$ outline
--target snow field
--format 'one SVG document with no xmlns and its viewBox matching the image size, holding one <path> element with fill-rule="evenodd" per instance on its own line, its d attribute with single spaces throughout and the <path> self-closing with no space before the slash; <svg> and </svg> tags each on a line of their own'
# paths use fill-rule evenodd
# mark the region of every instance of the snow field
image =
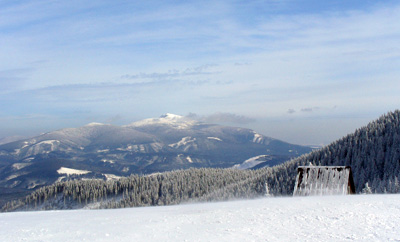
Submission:
<svg viewBox="0 0 400 242">
<path fill-rule="evenodd" d="M 133 208 L 108 210 L 78 210 L 2 213 L 0 217 L 0 235 L 1 241 L 400 241 L 400 195 L 354 195 L 352 196 L 325 196 L 269 198 L 213 203 L 191 204 L 173 206 Z"/>
<path fill-rule="evenodd" d="M 90 173 L 90 171 L 84 170 L 79 170 L 70 168 L 62 167 L 56 171 L 58 172 L 56 173 L 61 174 L 71 175 L 75 174 L 80 175 Z"/>
</svg>

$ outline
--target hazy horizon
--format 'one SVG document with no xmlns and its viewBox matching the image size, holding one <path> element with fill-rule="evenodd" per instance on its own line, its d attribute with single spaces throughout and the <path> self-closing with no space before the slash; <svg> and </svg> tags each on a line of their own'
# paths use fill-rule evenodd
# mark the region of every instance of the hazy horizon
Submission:
<svg viewBox="0 0 400 242">
<path fill-rule="evenodd" d="M 364 120 L 360 119 L 358 123 L 353 120 L 344 118 L 337 119 L 336 122 L 346 122 L 348 125 L 340 129 L 336 128 L 334 133 L 325 131 L 329 129 L 329 123 L 336 120 L 313 120 L 311 124 L 309 120 L 303 120 L 302 127 L 303 129 L 301 133 L 297 129 L 298 122 L 302 121 L 293 122 L 293 120 L 280 120 L 268 120 L 269 126 L 263 126 L 262 122 L 257 122 L 246 117 L 227 113 L 217 113 L 207 116 L 197 116 L 193 117 L 193 113 L 182 116 L 194 119 L 201 122 L 252 129 L 261 134 L 287 142 L 307 146 L 325 146 L 348 134 L 352 133 L 357 129 L 362 127 L 375 120 Z M 44 129 L 38 132 L 36 129 L 29 129 L 29 127 L 21 133 L 10 133 L 10 135 L 0 137 L 0 140 L 9 138 L 13 141 L 14 139 L 29 138 L 45 133 L 67 128 L 77 128 L 92 123 L 97 123 L 88 120 L 84 123 L 73 126 L 57 126 L 53 129 Z M 138 120 L 133 120 L 130 122 L 124 122 L 111 120 L 107 120 L 101 123 L 121 126 L 126 125 L 137 121 L 141 121 L 142 119 Z M 320 139 L 317 132 L 325 132 L 323 142 L 312 142 L 313 139 Z M 292 136 L 291 136 L 289 131 L 296 132 L 298 133 Z M 296 138 L 298 134 L 304 134 L 304 136 Z M 165 114 L 154 117 L 147 117 L 150 118 L 158 118 Z M 319 121 L 319 125 L 314 124 Z"/>
<path fill-rule="evenodd" d="M 0 138 L 15 135 L 31 136 L 63 128 L 78 127 L 93 122 L 122 125 L 147 118 L 154 118 L 166 113 L 192 116 L 213 123 L 250 128 L 265 135 L 292 143 L 306 145 L 326 145 L 387 113 L 400 107 L 400 22 L 400 3 L 396 1 L 291 1 L 188 1 L 184 2 L 164 1 L 129 2 L 123 1 L 59 1 L 42 0 L 33 2 L 17 1 L 0 2 Z"/>
</svg>

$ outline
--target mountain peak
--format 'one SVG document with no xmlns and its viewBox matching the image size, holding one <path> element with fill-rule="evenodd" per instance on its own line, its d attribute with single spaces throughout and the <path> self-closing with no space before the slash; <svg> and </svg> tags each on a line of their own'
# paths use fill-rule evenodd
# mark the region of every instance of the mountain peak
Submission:
<svg viewBox="0 0 400 242">
<path fill-rule="evenodd" d="M 85 125 L 86 126 L 96 126 L 107 125 L 105 124 L 96 122 L 92 122 Z"/>
<path fill-rule="evenodd" d="M 180 119 L 184 118 L 184 116 L 183 116 L 170 113 L 166 113 L 166 114 L 160 116 L 160 118 L 171 119 L 175 119 L 173 120 Z"/>
<path fill-rule="evenodd" d="M 185 129 L 190 127 L 196 123 L 198 123 L 195 121 L 187 118 L 183 116 L 169 113 L 165 113 L 167 114 L 162 115 L 158 118 L 152 118 L 146 119 L 132 123 L 126 126 L 132 127 L 136 127 L 150 125 L 165 125 L 176 128 L 181 129 Z"/>
</svg>

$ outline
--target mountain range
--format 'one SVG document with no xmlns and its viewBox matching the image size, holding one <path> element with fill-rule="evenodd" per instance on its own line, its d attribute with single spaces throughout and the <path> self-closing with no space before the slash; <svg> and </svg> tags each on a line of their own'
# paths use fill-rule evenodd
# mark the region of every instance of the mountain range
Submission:
<svg viewBox="0 0 400 242">
<path fill-rule="evenodd" d="M 239 164 L 234 165 L 235 169 L 224 169 L 206 168 L 178 170 L 142 176 L 134 175 L 116 180 L 107 181 L 95 179 L 66 181 L 38 188 L 23 199 L 11 201 L 4 205 L 2 211 L 9 211 L 87 208 L 120 208 L 138 206 L 157 206 L 193 202 L 218 201 L 239 198 L 253 198 L 263 196 L 279 196 L 292 195 L 298 167 L 307 165 L 314 166 L 350 166 L 352 171 L 356 193 L 400 193 L 400 110 L 394 110 L 365 126 L 322 148 L 300 156 L 278 165 L 259 169 L 253 169 L 271 160 L 271 155 L 261 155 L 250 158 Z M 66 168 L 62 168 L 66 172 L 71 172 Z"/>
<path fill-rule="evenodd" d="M 194 167 L 228 168 L 234 166 L 239 169 L 276 165 L 297 156 L 310 152 L 311 148 L 288 143 L 262 135 L 250 129 L 224 126 L 196 121 L 182 116 L 171 114 L 167 114 L 157 118 L 146 119 L 123 126 L 118 126 L 107 124 L 93 123 L 77 128 L 68 128 L 50 132 L 34 137 L 20 140 L 0 145 L 0 194 L 30 190 L 59 181 L 77 178 L 94 178 L 111 179 L 132 174 L 147 174 Z"/>
</svg>

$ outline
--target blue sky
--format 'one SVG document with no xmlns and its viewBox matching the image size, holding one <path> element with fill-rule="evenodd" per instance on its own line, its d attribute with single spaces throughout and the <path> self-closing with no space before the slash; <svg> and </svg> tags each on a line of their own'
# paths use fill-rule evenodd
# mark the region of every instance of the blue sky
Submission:
<svg viewBox="0 0 400 242">
<path fill-rule="evenodd" d="M 203 120 L 250 128 L 269 136 L 300 144 L 328 144 L 385 113 L 400 108 L 400 3 L 396 1 L 295 1 L 288 0 L 250 1 L 74 1 L 4 1 L 0 0 L 0 136 L 31 135 L 66 127 L 77 127 L 93 121 L 122 125 L 145 118 L 156 117 L 168 112 L 183 115 L 191 115 Z"/>
</svg>

